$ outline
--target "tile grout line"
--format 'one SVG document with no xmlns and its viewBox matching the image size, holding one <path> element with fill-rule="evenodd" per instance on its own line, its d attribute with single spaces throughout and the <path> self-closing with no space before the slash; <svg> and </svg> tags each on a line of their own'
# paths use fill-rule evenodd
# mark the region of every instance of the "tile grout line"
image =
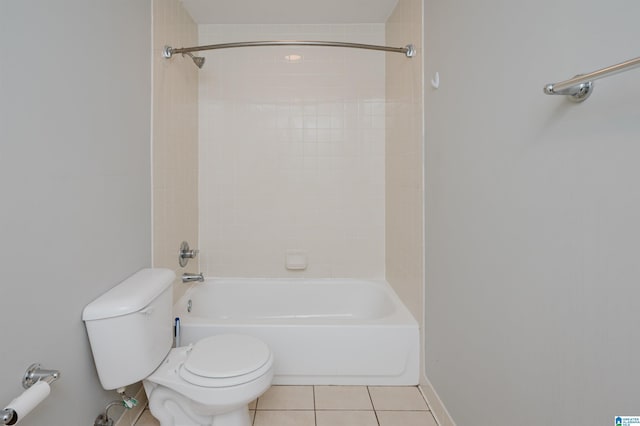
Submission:
<svg viewBox="0 0 640 426">
<path fill-rule="evenodd" d="M 436 423 L 437 426 L 440 426 L 440 423 L 437 417 L 435 416 L 430 403 L 423 390 L 421 386 L 417 386 L 417 388 L 419 392 L 424 400 L 428 410 L 432 417 Z"/>
<path fill-rule="evenodd" d="M 310 411 L 315 411 L 317 410 L 306 408 L 270 408 L 266 409 L 261 409 L 257 411 L 303 411 L 301 412 Z M 366 410 L 349 410 L 343 409 L 337 410 L 325 409 L 321 409 L 317 411 L 324 411 L 328 410 L 333 411 L 368 411 Z M 372 410 L 367 410 L 370 411 Z"/>
<path fill-rule="evenodd" d="M 376 421 L 377 425 L 380 426 L 380 422 L 379 420 L 377 411 L 374 405 L 370 390 L 369 386 L 366 386 L 367 392 L 369 396 L 369 397 Z"/>
<path fill-rule="evenodd" d="M 313 385 L 312 388 L 313 400 L 314 418 L 314 425 L 317 426 L 317 419 L 316 404 L 316 400 L 315 385 Z"/>
</svg>

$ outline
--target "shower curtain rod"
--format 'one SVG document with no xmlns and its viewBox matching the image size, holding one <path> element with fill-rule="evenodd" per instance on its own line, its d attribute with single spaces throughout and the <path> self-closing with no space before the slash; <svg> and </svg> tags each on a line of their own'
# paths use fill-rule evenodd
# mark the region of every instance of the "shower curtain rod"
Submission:
<svg viewBox="0 0 640 426">
<path fill-rule="evenodd" d="M 178 48 L 174 48 L 170 46 L 165 46 L 163 50 L 163 57 L 168 58 L 177 53 L 184 54 L 188 54 L 199 51 L 232 48 L 263 46 L 312 46 L 335 47 L 353 48 L 401 53 L 405 54 L 408 57 L 413 57 L 415 54 L 415 48 L 411 43 L 403 47 L 391 47 L 387 46 L 340 42 L 318 41 L 279 40 L 277 41 L 263 41 L 241 42 L 217 44 L 191 47 Z"/>
</svg>

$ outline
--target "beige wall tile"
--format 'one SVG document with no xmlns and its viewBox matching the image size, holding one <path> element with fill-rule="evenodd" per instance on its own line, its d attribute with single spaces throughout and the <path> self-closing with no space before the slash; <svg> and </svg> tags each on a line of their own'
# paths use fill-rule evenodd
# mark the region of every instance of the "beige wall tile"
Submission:
<svg viewBox="0 0 640 426">
<path fill-rule="evenodd" d="M 184 270 L 178 266 L 177 253 L 181 242 L 186 239 L 194 249 L 198 247 L 197 169 L 198 163 L 198 76 L 197 69 L 191 61 L 178 55 L 168 60 L 162 57 L 163 45 L 186 46 L 197 44 L 197 27 L 177 0 L 154 0 L 153 5 L 153 186 L 153 266 L 174 269 L 179 277 Z M 190 261 L 187 269 L 192 272 L 198 272 L 198 259 Z M 181 285 L 176 287 L 176 297 L 185 289 Z"/>
<path fill-rule="evenodd" d="M 411 43 L 416 47 L 417 55 L 409 60 L 399 55 L 387 55 L 386 68 L 386 172 L 386 216 L 385 220 L 386 262 L 386 278 L 417 320 L 423 324 L 423 275 L 424 265 L 423 230 L 423 167 L 422 42 L 422 2 L 418 0 L 400 0 L 386 24 L 386 44 L 391 45 L 405 45 Z"/>
</svg>

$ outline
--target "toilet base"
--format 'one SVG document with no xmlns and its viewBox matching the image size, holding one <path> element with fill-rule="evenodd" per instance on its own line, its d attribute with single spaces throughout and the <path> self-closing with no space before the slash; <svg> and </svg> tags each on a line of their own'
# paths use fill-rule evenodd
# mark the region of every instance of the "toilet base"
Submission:
<svg viewBox="0 0 640 426">
<path fill-rule="evenodd" d="M 249 415 L 248 406 L 245 406 L 241 408 L 234 411 L 223 414 L 218 415 L 213 418 L 212 426 L 251 426 L 251 420 Z"/>
<path fill-rule="evenodd" d="M 236 407 L 222 413 L 204 415 L 199 413 L 198 407 L 194 406 L 193 402 L 169 389 L 159 386 L 150 392 L 149 399 L 149 408 L 153 416 L 160 422 L 160 426 L 251 426 L 251 421 L 247 405 Z"/>
</svg>

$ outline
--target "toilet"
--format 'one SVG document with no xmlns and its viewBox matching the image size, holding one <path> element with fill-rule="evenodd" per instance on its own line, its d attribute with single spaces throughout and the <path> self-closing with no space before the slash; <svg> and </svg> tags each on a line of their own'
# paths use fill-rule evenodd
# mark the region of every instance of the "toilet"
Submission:
<svg viewBox="0 0 640 426">
<path fill-rule="evenodd" d="M 248 335 L 224 334 L 204 338 L 192 345 L 173 348 L 172 284 L 175 278 L 174 272 L 167 269 L 155 268 L 141 270 L 102 295 L 85 307 L 82 318 L 85 323 L 98 375 L 103 388 L 109 390 L 127 386 L 142 380 L 149 402 L 150 411 L 160 422 L 161 426 L 250 426 L 248 404 L 269 389 L 273 376 L 273 354 L 265 343 Z"/>
</svg>

